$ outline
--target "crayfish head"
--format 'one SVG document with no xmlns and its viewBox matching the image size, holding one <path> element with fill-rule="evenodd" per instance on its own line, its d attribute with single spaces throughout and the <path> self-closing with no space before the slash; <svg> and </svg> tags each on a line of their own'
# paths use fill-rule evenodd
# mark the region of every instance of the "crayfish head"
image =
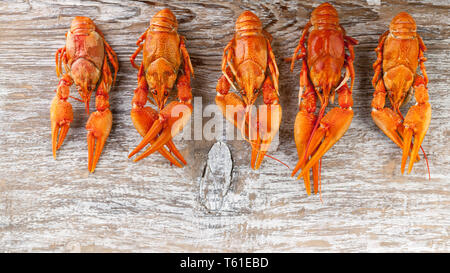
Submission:
<svg viewBox="0 0 450 273">
<path fill-rule="evenodd" d="M 168 89 L 164 83 L 158 82 L 156 86 L 152 89 L 150 90 L 151 96 L 152 96 L 156 106 L 157 106 L 159 110 L 163 109 L 167 101 L 168 97 Z"/>
<path fill-rule="evenodd" d="M 237 19 L 235 28 L 236 32 L 257 31 L 261 31 L 262 29 L 262 24 L 260 20 L 255 14 L 250 11 L 244 11 Z"/>
<path fill-rule="evenodd" d="M 150 25 L 151 29 L 167 31 L 167 30 L 172 31 L 176 31 L 178 24 L 175 16 L 170 9 L 166 8 L 165 8 L 154 15 L 150 21 Z"/>
<path fill-rule="evenodd" d="M 243 96 L 244 101 L 247 106 L 252 106 L 255 102 L 258 96 L 258 90 L 254 85 L 253 83 L 249 82 L 246 84 L 244 84 L 244 89 L 242 94 Z"/>
<path fill-rule="evenodd" d="M 327 2 L 320 5 L 315 9 L 313 11 L 311 15 L 311 24 L 316 26 L 317 25 L 338 25 L 339 23 L 338 13 L 336 9 L 329 3 L 328 4 Z"/>
<path fill-rule="evenodd" d="M 151 91 L 150 92 L 156 105 L 159 109 L 163 109 L 167 101 L 171 87 L 173 86 L 176 79 L 175 75 L 170 75 L 167 73 L 154 73 L 152 77 L 147 77 L 148 82 L 151 87 Z"/>
<path fill-rule="evenodd" d="M 411 15 L 406 12 L 401 12 L 395 16 L 392 20 L 390 24 L 389 30 L 396 38 L 405 39 L 409 39 L 415 37 L 416 29 L 416 25 L 415 21 Z"/>
</svg>

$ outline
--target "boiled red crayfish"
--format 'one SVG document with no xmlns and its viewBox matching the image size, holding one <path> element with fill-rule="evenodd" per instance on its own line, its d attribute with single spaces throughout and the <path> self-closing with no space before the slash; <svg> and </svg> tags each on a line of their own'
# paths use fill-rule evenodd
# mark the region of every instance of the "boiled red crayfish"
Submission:
<svg viewBox="0 0 450 273">
<path fill-rule="evenodd" d="M 416 31 L 416 24 L 413 18 L 406 12 L 401 12 L 393 18 L 387 31 L 380 37 L 378 47 L 375 49 L 377 53 L 377 59 L 373 65 L 375 72 L 372 82 L 375 89 L 372 105 L 372 118 L 379 128 L 396 144 L 403 150 L 401 169 L 403 175 L 408 155 L 410 159 L 407 173 L 411 172 L 414 162 L 419 160 L 418 153 L 427 131 L 431 120 L 431 107 L 427 87 L 428 79 L 424 63 L 427 59 L 423 56 L 426 48 L 422 39 Z M 412 106 L 404 118 L 399 108 L 408 102 L 414 90 L 416 105 Z M 385 102 L 387 94 L 392 108 L 385 108 Z M 422 73 L 422 77 L 416 73 L 418 65 Z M 414 136 L 414 144 L 411 143 Z"/>
<path fill-rule="evenodd" d="M 353 66 L 354 54 L 353 46 L 359 42 L 346 35 L 344 28 L 340 25 L 337 11 L 330 3 L 323 3 L 312 12 L 310 21 L 306 25 L 303 31 L 299 42 L 291 59 L 291 71 L 293 71 L 295 61 L 301 59 L 302 65 L 300 76 L 299 101 L 299 111 L 296 117 L 294 132 L 299 160 L 292 173 L 292 177 L 301 169 L 298 179 L 303 177 L 307 194 L 311 194 L 310 183 L 310 176 L 309 169 L 313 169 L 314 193 L 317 193 L 320 182 L 320 172 L 321 158 L 344 134 L 350 126 L 353 116 L 353 104 L 352 93 L 355 75 Z M 329 102 L 334 103 L 335 92 L 337 93 L 339 106 L 332 109 L 324 116 L 325 110 Z M 315 113 L 317 97 L 321 106 L 317 116 Z M 345 77 L 341 73 L 343 66 L 346 70 Z M 349 89 L 347 82 L 350 77 L 351 84 Z M 347 47 L 349 54 L 344 51 Z"/>
<path fill-rule="evenodd" d="M 58 50 L 55 55 L 57 77 L 62 74 L 55 96 L 51 104 L 50 115 L 52 131 L 52 145 L 53 155 L 56 159 L 56 152 L 61 146 L 69 130 L 70 124 L 73 120 L 73 113 L 72 106 L 68 101 L 71 86 L 74 82 L 82 99 L 76 99 L 85 103 L 86 111 L 89 115 L 89 103 L 92 92 L 96 90 L 96 112 L 91 114 L 86 124 L 88 148 L 88 170 L 93 173 L 111 129 L 112 123 L 112 114 L 109 108 L 109 92 L 116 79 L 118 68 L 118 62 L 116 54 L 105 40 L 102 33 L 90 18 L 84 17 L 74 17 L 70 29 L 66 34 L 66 45 Z M 114 79 L 108 64 L 108 59 L 114 68 Z M 64 67 L 64 75 L 62 69 L 62 63 Z"/>
<path fill-rule="evenodd" d="M 168 9 L 162 9 L 150 20 L 150 26 L 141 36 L 136 43 L 138 48 L 130 59 L 133 66 L 138 69 L 138 86 L 135 90 L 132 102 L 131 118 L 135 127 L 143 139 L 129 155 L 131 158 L 148 144 L 152 144 L 134 160 L 138 161 L 157 151 L 178 167 L 184 166 L 174 157 L 176 157 L 185 165 L 185 160 L 173 143 L 172 138 L 181 131 L 190 118 L 192 111 L 192 96 L 190 82 L 194 72 L 192 66 L 188 52 L 185 45 L 185 38 L 177 33 L 178 24 L 175 15 Z M 178 101 L 173 101 L 166 105 L 169 93 L 175 84 L 177 81 Z M 143 50 L 143 60 L 139 66 L 135 64 L 135 57 Z M 145 106 L 147 101 L 156 106 L 158 110 Z"/>
<path fill-rule="evenodd" d="M 281 122 L 282 112 L 278 95 L 278 81 L 279 73 L 275 58 L 270 44 L 272 39 L 271 35 L 264 30 L 258 17 L 250 11 L 245 11 L 237 19 L 234 38 L 226 46 L 223 52 L 222 67 L 222 75 L 216 87 L 216 102 L 226 119 L 240 129 L 242 136 L 250 142 L 252 148 L 251 159 L 251 166 L 254 170 L 259 168 L 274 137 L 278 131 Z M 261 90 L 265 105 L 259 107 L 256 118 L 252 116 L 252 108 Z M 242 98 L 235 93 L 229 93 L 230 87 L 241 94 Z"/>
</svg>

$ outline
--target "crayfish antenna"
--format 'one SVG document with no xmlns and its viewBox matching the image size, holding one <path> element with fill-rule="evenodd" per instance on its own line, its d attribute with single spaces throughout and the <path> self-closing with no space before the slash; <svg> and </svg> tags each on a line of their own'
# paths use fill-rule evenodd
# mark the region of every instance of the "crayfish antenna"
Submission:
<svg viewBox="0 0 450 273">
<path fill-rule="evenodd" d="M 88 98 L 86 98 L 84 102 L 85 104 L 85 111 L 88 116 L 89 116 L 90 112 L 89 109 L 90 103 L 90 99 Z"/>
<path fill-rule="evenodd" d="M 287 164 L 280 160 L 275 157 L 272 156 L 267 154 L 266 152 L 264 155 L 265 156 L 266 156 L 282 164 L 288 168 L 289 170 L 290 168 Z"/>
</svg>

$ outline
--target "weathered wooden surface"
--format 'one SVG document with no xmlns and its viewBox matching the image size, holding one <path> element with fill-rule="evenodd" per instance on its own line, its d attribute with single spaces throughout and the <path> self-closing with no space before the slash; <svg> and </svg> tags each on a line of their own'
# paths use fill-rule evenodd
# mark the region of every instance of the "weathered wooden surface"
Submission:
<svg viewBox="0 0 450 273">
<path fill-rule="evenodd" d="M 258 15 L 274 38 L 273 47 L 280 68 L 281 102 L 284 112 L 278 149 L 271 154 L 292 166 L 298 161 L 292 134 L 296 111 L 298 72 L 291 74 L 282 58 L 291 55 L 298 41 L 300 32 L 310 13 L 322 1 L 235 1 L 231 2 L 211 1 L 138 2 L 134 1 L 24 1 L 2 0 L 0 7 L 0 174 L 0 251 L 314 251 L 450 251 L 449 230 L 450 224 L 449 157 L 450 117 L 449 79 L 450 75 L 449 24 L 450 3 L 446 1 L 340 1 L 335 4 L 347 32 L 361 42 L 356 48 L 355 118 L 348 132 L 326 155 L 323 162 L 322 204 L 318 196 L 307 197 L 302 182 L 289 178 L 289 169 L 267 158 L 258 172 L 250 170 L 249 145 L 242 141 L 228 141 L 234 169 L 205 170 L 209 150 L 216 141 L 176 141 L 190 165 L 182 169 L 170 166 L 160 155 L 154 155 L 136 164 L 126 158 L 140 138 L 129 118 L 132 94 L 136 84 L 136 72 L 127 61 L 136 48 L 135 41 L 146 28 L 152 15 L 163 7 L 170 7 L 179 19 L 181 34 L 187 37 L 187 45 L 196 73 L 193 88 L 194 95 L 202 98 L 203 107 L 214 103 L 216 81 L 218 77 L 222 50 L 233 34 L 234 21 L 243 9 L 250 9 Z M 391 18 L 401 11 L 407 11 L 416 19 L 420 33 L 429 49 L 426 53 L 430 95 L 433 112 L 430 128 L 423 145 L 428 154 L 433 179 L 428 181 L 424 161 L 416 164 L 412 174 L 401 176 L 400 171 L 401 151 L 375 126 L 370 116 L 372 88 L 370 83 L 377 39 L 386 29 Z M 87 173 L 86 117 L 82 104 L 72 100 L 76 117 L 55 162 L 51 154 L 49 107 L 57 81 L 54 69 L 54 51 L 64 44 L 64 34 L 75 15 L 90 15 L 104 32 L 107 40 L 119 55 L 120 67 L 117 86 L 112 91 L 111 100 L 114 122 L 110 137 L 94 174 Z M 229 174 L 231 178 L 210 182 L 213 173 Z"/>
</svg>

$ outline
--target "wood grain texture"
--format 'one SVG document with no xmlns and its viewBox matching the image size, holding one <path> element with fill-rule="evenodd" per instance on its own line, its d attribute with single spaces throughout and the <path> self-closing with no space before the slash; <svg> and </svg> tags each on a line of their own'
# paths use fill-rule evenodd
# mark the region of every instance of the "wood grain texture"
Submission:
<svg viewBox="0 0 450 273">
<path fill-rule="evenodd" d="M 216 140 L 183 140 L 175 142 L 190 164 L 182 169 L 170 166 L 164 158 L 156 154 L 136 164 L 126 157 L 140 139 L 130 120 L 131 100 L 136 83 L 136 72 L 127 60 L 135 49 L 135 41 L 147 27 L 151 16 L 164 7 L 170 7 L 178 18 L 180 34 L 187 38 L 187 45 L 196 74 L 193 84 L 193 95 L 201 97 L 203 107 L 213 104 L 223 48 L 233 35 L 234 21 L 243 10 L 248 9 L 256 13 L 274 38 L 272 46 L 280 69 L 280 92 L 283 111 L 279 147 L 270 154 L 292 166 L 298 161 L 292 134 L 297 100 L 299 65 L 293 74 L 281 59 L 291 55 L 311 11 L 322 1 L 144 1 L 21 1 L 7 0 L 0 3 L 0 174 L 0 251 L 108 251 L 196 251 L 289 251 L 423 251 L 450 252 L 450 195 L 449 186 L 450 88 L 450 34 L 448 17 L 450 6 L 449 1 L 400 1 L 335 1 L 342 23 L 350 35 L 361 42 L 356 47 L 354 105 L 355 116 L 348 132 L 326 155 L 323 161 L 322 204 L 318 196 L 306 197 L 303 183 L 292 179 L 288 168 L 267 158 L 258 172 L 250 170 L 250 146 L 242 141 L 228 141 L 233 169 L 214 169 L 219 173 L 230 176 L 229 189 L 222 195 L 227 179 L 205 186 L 205 173 L 209 150 Z M 423 145 L 429 157 L 432 179 L 428 182 L 425 163 L 418 162 L 410 175 L 400 175 L 401 151 L 376 126 L 370 117 L 372 93 L 371 80 L 378 37 L 386 30 L 391 19 L 400 11 L 407 11 L 414 17 L 428 49 L 426 53 L 432 116 L 431 124 Z M 73 100 L 75 120 L 55 161 L 51 153 L 49 107 L 57 81 L 54 64 L 54 52 L 64 44 L 64 36 L 73 17 L 78 15 L 90 16 L 96 22 L 119 57 L 120 67 L 117 84 L 111 92 L 111 106 L 114 118 L 112 131 L 94 174 L 88 173 L 84 105 Z"/>
</svg>

